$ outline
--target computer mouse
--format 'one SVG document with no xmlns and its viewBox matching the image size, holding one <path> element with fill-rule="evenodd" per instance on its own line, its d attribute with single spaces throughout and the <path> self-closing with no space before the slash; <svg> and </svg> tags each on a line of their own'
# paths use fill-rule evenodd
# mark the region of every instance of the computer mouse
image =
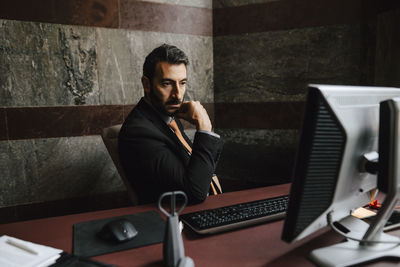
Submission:
<svg viewBox="0 0 400 267">
<path fill-rule="evenodd" d="M 134 225 L 129 220 L 122 218 L 124 219 L 117 219 L 109 222 L 105 224 L 102 228 L 97 234 L 98 237 L 106 241 L 111 242 L 121 243 L 124 242 L 131 240 L 138 234 L 138 232 Z"/>
</svg>

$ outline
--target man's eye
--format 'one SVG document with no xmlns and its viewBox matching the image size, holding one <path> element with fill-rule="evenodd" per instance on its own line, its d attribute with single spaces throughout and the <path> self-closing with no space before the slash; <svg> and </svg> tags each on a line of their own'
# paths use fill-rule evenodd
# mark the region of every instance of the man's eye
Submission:
<svg viewBox="0 0 400 267">
<path fill-rule="evenodd" d="M 163 82 L 162 85 L 163 86 L 165 87 L 170 85 L 170 83 L 168 82 Z"/>
</svg>

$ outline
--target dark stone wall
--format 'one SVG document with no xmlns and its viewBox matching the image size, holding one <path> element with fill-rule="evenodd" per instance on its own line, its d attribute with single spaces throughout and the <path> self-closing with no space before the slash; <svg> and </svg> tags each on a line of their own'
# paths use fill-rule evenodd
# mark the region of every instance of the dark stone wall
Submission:
<svg viewBox="0 0 400 267">
<path fill-rule="evenodd" d="M 214 87 L 216 126 L 226 142 L 218 168 L 218 173 L 233 185 L 247 187 L 284 183 L 291 180 L 301 125 L 305 97 L 308 83 L 355 85 L 398 85 L 399 79 L 398 62 L 399 56 L 395 45 L 399 46 L 398 21 L 398 3 L 388 1 L 384 6 L 381 1 L 340 0 L 322 3 L 316 0 L 273 1 L 267 0 L 242 1 L 228 0 L 214 1 Z"/>
<path fill-rule="evenodd" d="M 375 71 L 375 85 L 400 87 L 400 12 L 400 8 L 392 10 L 389 10 L 378 15 L 377 22 L 377 41 L 376 48 Z"/>
<path fill-rule="evenodd" d="M 46 1 L 34 2 L 26 0 L 6 1 L 0 2 L 0 204 L 0 223 L 9 221 L 76 212 L 130 205 L 125 188 L 99 134 L 103 128 L 123 122 L 124 118 L 143 95 L 143 91 L 140 80 L 145 56 L 154 48 L 164 43 L 176 45 L 187 53 L 191 62 L 188 71 L 189 82 L 187 92 L 187 99 L 195 99 L 205 103 L 208 110 L 213 114 L 213 61 L 211 1 L 175 1 L 173 5 L 165 1 L 117 1 L 111 0 L 77 1 Z M 147 15 L 159 13 L 159 20 L 153 20 Z M 30 207 L 36 209 L 35 213 L 29 211 Z M 177 17 L 177 11 L 183 16 Z"/>
</svg>

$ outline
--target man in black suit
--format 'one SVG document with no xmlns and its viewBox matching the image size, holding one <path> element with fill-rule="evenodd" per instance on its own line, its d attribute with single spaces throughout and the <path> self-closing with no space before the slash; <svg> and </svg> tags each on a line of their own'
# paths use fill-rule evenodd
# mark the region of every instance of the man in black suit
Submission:
<svg viewBox="0 0 400 267">
<path fill-rule="evenodd" d="M 210 183 L 215 191 L 212 179 L 222 147 L 220 136 L 212 132 L 212 124 L 204 107 L 197 101 L 183 101 L 186 88 L 188 59 L 184 52 L 174 46 L 165 44 L 153 50 L 146 58 L 143 69 L 142 83 L 145 95 L 127 117 L 121 129 L 119 136 L 119 157 L 128 179 L 138 194 L 139 203 L 147 203 L 156 202 L 161 194 L 168 191 L 181 190 L 187 194 L 190 203 L 198 203 L 205 200 L 210 190 Z M 194 138 L 193 145 L 185 134 L 178 118 L 183 119 L 195 125 L 197 130 Z M 179 131 L 184 141 L 179 139 Z M 178 129 L 171 125 L 177 125 Z"/>
</svg>

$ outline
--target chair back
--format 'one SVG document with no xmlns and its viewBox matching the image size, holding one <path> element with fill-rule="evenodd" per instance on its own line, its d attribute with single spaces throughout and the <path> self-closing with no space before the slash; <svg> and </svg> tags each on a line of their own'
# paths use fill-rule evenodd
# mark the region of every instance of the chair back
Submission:
<svg viewBox="0 0 400 267">
<path fill-rule="evenodd" d="M 114 164 L 117 170 L 127 189 L 128 194 L 134 206 L 138 204 L 137 194 L 130 184 L 120 163 L 118 149 L 118 137 L 122 124 L 117 124 L 119 125 L 114 125 L 103 129 L 101 136 L 103 141 Z"/>
</svg>

